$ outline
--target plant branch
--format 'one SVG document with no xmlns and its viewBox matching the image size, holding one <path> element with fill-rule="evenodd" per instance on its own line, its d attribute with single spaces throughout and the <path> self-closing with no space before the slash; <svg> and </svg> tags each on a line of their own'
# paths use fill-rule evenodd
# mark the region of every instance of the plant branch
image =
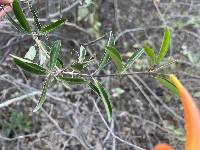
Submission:
<svg viewBox="0 0 200 150">
<path fill-rule="evenodd" d="M 104 74 L 100 75 L 86 74 L 82 74 L 74 72 L 62 72 L 63 75 L 75 75 L 83 77 L 87 77 L 91 78 L 96 77 L 94 78 L 101 77 L 118 77 L 131 76 L 137 74 L 151 75 L 156 76 L 154 75 L 163 76 L 168 76 L 168 74 L 160 73 L 152 72 L 148 72 L 149 71 L 145 72 L 133 72 L 129 73 L 117 74 Z"/>
</svg>

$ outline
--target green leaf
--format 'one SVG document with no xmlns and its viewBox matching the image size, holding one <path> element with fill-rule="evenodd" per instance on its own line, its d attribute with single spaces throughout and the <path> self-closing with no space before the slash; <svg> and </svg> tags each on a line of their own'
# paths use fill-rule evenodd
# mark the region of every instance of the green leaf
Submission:
<svg viewBox="0 0 200 150">
<path fill-rule="evenodd" d="M 160 62 L 165 56 L 169 49 L 170 43 L 170 30 L 167 26 L 164 30 L 165 30 L 163 39 L 161 47 L 156 61 L 156 64 L 159 64 Z"/>
<path fill-rule="evenodd" d="M 123 70 L 122 58 L 121 57 L 119 52 L 115 47 L 111 46 L 106 46 L 106 51 L 112 59 L 116 66 L 118 71 L 121 73 Z"/>
<path fill-rule="evenodd" d="M 200 92 L 195 92 L 193 96 L 196 98 L 200 98 Z"/>
<path fill-rule="evenodd" d="M 45 101 L 47 93 L 47 92 L 49 86 L 50 80 L 49 78 L 51 77 L 47 77 L 45 81 L 43 86 L 42 93 L 36 106 L 33 111 L 34 112 L 38 111 L 42 106 Z"/>
<path fill-rule="evenodd" d="M 86 63 L 78 63 L 76 62 L 72 64 L 71 67 L 72 69 L 79 72 L 80 71 L 84 69 L 88 64 Z"/>
<path fill-rule="evenodd" d="M 105 107 L 109 123 L 110 121 L 111 123 L 112 117 L 112 105 L 111 105 L 109 97 L 107 92 L 98 80 L 94 79 L 92 80 L 94 80 L 94 84 L 91 82 L 88 84 L 92 90 L 98 94 L 101 98 L 103 102 L 104 106 Z"/>
<path fill-rule="evenodd" d="M 99 95 L 100 95 L 100 93 L 98 89 L 94 84 L 95 83 L 89 82 L 88 85 L 93 91 Z"/>
<path fill-rule="evenodd" d="M 49 52 L 51 51 L 51 49 L 47 44 L 40 40 L 39 44 L 39 48 L 40 47 L 46 51 Z"/>
<path fill-rule="evenodd" d="M 50 60 L 49 69 L 52 70 L 55 66 L 56 65 L 59 52 L 61 49 L 61 41 L 59 40 L 55 42 L 54 43 L 51 49 L 50 56 Z"/>
<path fill-rule="evenodd" d="M 45 43 L 42 41 L 39 42 L 40 46 L 41 47 L 46 51 L 49 53 L 51 52 L 51 48 Z M 64 64 L 60 58 L 58 57 L 57 59 L 56 66 L 60 68 L 64 68 Z M 44 52 L 43 51 L 43 53 L 44 53 Z"/>
<path fill-rule="evenodd" d="M 140 49 L 134 53 L 133 54 L 128 60 L 124 67 L 124 68 L 123 72 L 127 71 L 138 58 L 144 53 L 144 49 L 142 49 L 144 48 Z"/>
<path fill-rule="evenodd" d="M 44 68 L 26 59 L 25 59 L 12 55 L 9 56 L 13 57 L 16 64 L 17 65 L 24 70 L 31 73 L 38 75 L 45 75 L 47 74 L 47 70 Z"/>
<path fill-rule="evenodd" d="M 41 31 L 41 24 L 39 23 L 38 16 L 35 9 L 31 6 L 30 5 L 30 10 L 32 14 L 34 21 L 39 31 L 40 29 Z"/>
<path fill-rule="evenodd" d="M 28 51 L 25 55 L 24 59 L 25 58 L 31 60 L 33 60 L 35 58 L 36 54 L 36 50 L 34 46 L 31 46 Z"/>
<path fill-rule="evenodd" d="M 93 0 L 84 0 L 84 3 L 83 1 L 82 7 L 87 7 L 91 5 L 92 4 L 94 4 Z"/>
<path fill-rule="evenodd" d="M 86 50 L 81 44 L 80 51 L 80 55 L 79 53 L 80 57 L 79 55 L 79 61 L 77 62 L 82 63 L 85 59 L 86 54 Z"/>
<path fill-rule="evenodd" d="M 103 69 L 108 62 L 110 58 L 108 52 L 107 54 L 106 50 L 102 58 L 103 59 L 101 59 L 97 69 L 97 73 L 98 72 Z M 113 34 L 112 31 L 110 31 L 109 36 L 108 43 L 107 41 L 107 46 L 115 46 L 115 39 Z"/>
<path fill-rule="evenodd" d="M 8 13 L 6 13 L 6 17 L 15 28 L 20 32 L 25 33 L 25 30 L 13 19 L 12 18 Z"/>
<path fill-rule="evenodd" d="M 179 95 L 178 90 L 175 85 L 168 80 L 164 78 L 160 77 L 155 77 L 163 86 L 167 88 L 171 91 L 176 95 L 178 96 Z"/>
<path fill-rule="evenodd" d="M 83 7 L 79 6 L 78 9 L 78 16 L 77 20 L 80 21 L 86 17 L 88 15 L 89 11 L 87 7 Z"/>
<path fill-rule="evenodd" d="M 98 72 L 103 69 L 108 62 L 110 57 L 109 57 L 108 53 L 105 52 L 98 66 L 97 72 Z M 107 41 L 107 46 L 115 46 L 115 39 L 113 34 L 112 31 L 110 31 L 109 36 L 108 43 Z"/>
<path fill-rule="evenodd" d="M 108 54 L 109 53 L 104 52 L 104 54 L 101 60 L 100 61 L 99 66 L 98 64 L 97 72 L 98 72 L 103 69 L 108 62 L 110 58 Z"/>
<path fill-rule="evenodd" d="M 57 58 L 56 66 L 60 68 L 64 68 L 64 64 L 62 60 L 59 58 Z"/>
<path fill-rule="evenodd" d="M 194 53 L 190 53 L 189 55 L 188 53 L 188 57 L 190 61 L 194 64 L 198 63 L 199 57 L 198 55 Z"/>
<path fill-rule="evenodd" d="M 107 46 L 115 46 L 115 38 L 112 32 L 113 31 L 110 31 L 109 36 L 109 37 L 108 41 Z"/>
<path fill-rule="evenodd" d="M 87 82 L 85 79 L 81 78 L 75 78 L 65 77 L 59 76 L 58 79 L 64 82 L 68 85 L 73 85 L 86 84 Z"/>
<path fill-rule="evenodd" d="M 116 88 L 112 89 L 112 91 L 114 94 L 115 95 L 119 96 L 120 95 L 126 92 L 125 91 L 125 90 L 121 88 L 117 87 L 119 88 Z"/>
<path fill-rule="evenodd" d="M 152 63 L 154 64 L 155 62 L 155 53 L 153 49 L 151 48 L 146 44 L 144 45 L 144 49 L 146 53 L 149 57 Z"/>
<path fill-rule="evenodd" d="M 32 33 L 31 28 L 26 18 L 25 14 L 24 14 L 22 9 L 18 0 L 14 0 L 12 4 L 14 15 L 15 13 L 15 16 L 19 22 L 23 29 L 29 33 L 31 33 L 31 31 Z"/>
<path fill-rule="evenodd" d="M 66 19 L 59 19 L 61 20 L 57 20 L 57 21 L 52 23 L 45 27 L 40 30 L 41 33 L 46 34 L 54 30 L 65 23 Z"/>
<path fill-rule="evenodd" d="M 44 64 L 46 60 L 46 56 L 44 52 L 41 50 L 39 52 L 39 61 L 40 65 L 43 65 Z"/>
<path fill-rule="evenodd" d="M 191 62 L 194 64 L 198 63 L 199 57 L 199 55 L 193 52 L 188 52 L 187 57 L 188 55 L 188 58 L 190 61 Z"/>
</svg>

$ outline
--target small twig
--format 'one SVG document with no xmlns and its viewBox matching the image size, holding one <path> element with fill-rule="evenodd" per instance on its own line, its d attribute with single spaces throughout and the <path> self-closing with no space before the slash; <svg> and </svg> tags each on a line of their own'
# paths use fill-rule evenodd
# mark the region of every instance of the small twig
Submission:
<svg viewBox="0 0 200 150">
<path fill-rule="evenodd" d="M 92 45 L 101 40 L 105 38 L 107 34 L 104 34 L 104 35 L 94 40 L 87 43 L 81 44 L 86 47 L 87 46 Z"/>
<path fill-rule="evenodd" d="M 159 15 L 161 20 L 162 20 L 164 25 L 167 25 L 163 15 L 161 12 L 157 3 L 156 0 L 153 0 L 154 5 Z"/>
<path fill-rule="evenodd" d="M 115 17 L 116 25 L 119 31 L 121 31 L 121 29 L 119 20 L 119 16 L 118 12 L 119 14 L 118 4 L 118 0 L 114 0 L 114 5 L 115 13 Z"/>
<path fill-rule="evenodd" d="M 7 57 L 12 50 L 10 46 L 4 53 L 2 57 L 1 56 L 0 64 L 4 63 L 3 62 Z M 7 43 L 6 46 L 9 46 L 12 42 L 16 40 L 16 37 L 12 37 Z"/>
<path fill-rule="evenodd" d="M 163 121 L 161 114 L 160 115 L 159 111 L 152 100 L 150 98 L 148 95 L 137 81 L 131 76 L 129 76 L 129 78 L 136 86 L 141 92 L 147 101 L 155 112 L 159 118 L 162 123 Z"/>
<path fill-rule="evenodd" d="M 41 94 L 41 92 L 39 91 L 35 91 L 37 92 L 34 92 L 20 96 L 6 101 L 2 103 L 0 103 L 0 108 L 2 108 L 8 106 L 13 103 L 23 100 L 29 97 Z"/>
<path fill-rule="evenodd" d="M 82 2 L 82 0 L 78 0 L 76 1 L 68 7 L 62 10 L 62 14 L 63 13 L 65 12 L 65 13 L 70 11 L 77 6 Z M 53 14 L 48 15 L 52 18 L 54 18 L 58 16 L 60 16 L 60 11 Z"/>
<path fill-rule="evenodd" d="M 170 62 L 166 64 L 162 65 L 159 67 L 149 71 L 149 72 L 153 73 L 152 72 L 154 73 L 158 71 L 166 68 L 171 65 L 171 64 L 176 63 L 179 61 L 175 59 L 176 60 L 173 60 Z"/>
<path fill-rule="evenodd" d="M 115 39 L 115 41 L 116 41 L 122 36 L 127 33 L 132 32 L 145 31 L 145 30 L 154 29 L 159 29 L 165 27 L 161 25 L 159 26 L 145 27 L 139 27 L 128 29 L 126 29 L 118 34 Z"/>
<path fill-rule="evenodd" d="M 103 141 L 103 144 L 108 140 L 111 134 L 111 131 L 112 131 L 113 133 L 114 131 L 114 120 L 112 120 L 110 127 L 111 130 L 107 134 Z"/>
<path fill-rule="evenodd" d="M 144 149 L 129 142 L 122 139 L 114 134 L 107 123 L 99 109 L 97 103 L 96 105 L 96 101 L 92 98 L 93 103 L 100 117 L 107 128 L 113 137 L 114 138 L 120 141 L 121 142 L 126 144 L 132 147 L 136 150 L 147 150 L 145 149 Z"/>
<path fill-rule="evenodd" d="M 38 133 L 34 133 L 26 135 L 22 135 L 12 138 L 8 138 L 0 135 L 0 139 L 7 141 L 13 141 L 21 139 L 29 138 L 39 136 L 40 132 Z"/>
<path fill-rule="evenodd" d="M 26 37 L 22 38 L 20 36 L 20 38 L 16 40 L 16 42 L 11 41 L 13 42 L 9 44 L 7 44 L 4 46 L 0 48 L 0 51 L 4 51 L 11 47 L 16 45 L 20 43 L 21 42 L 25 42 L 25 41 L 30 39 L 30 37 Z"/>
<path fill-rule="evenodd" d="M 172 109 L 166 105 L 162 99 L 159 99 L 161 98 L 157 96 L 151 89 L 139 76 L 135 75 L 135 76 L 143 85 L 150 93 L 151 94 L 153 95 L 158 102 L 162 105 L 163 105 L 164 108 L 172 114 L 174 115 L 174 118 L 175 116 L 178 120 L 183 121 L 183 118 L 179 115 Z"/>
</svg>

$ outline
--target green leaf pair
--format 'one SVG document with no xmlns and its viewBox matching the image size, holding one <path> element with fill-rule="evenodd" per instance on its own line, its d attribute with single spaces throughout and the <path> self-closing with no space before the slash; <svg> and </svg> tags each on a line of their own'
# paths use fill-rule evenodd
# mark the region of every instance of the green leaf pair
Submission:
<svg viewBox="0 0 200 150">
<path fill-rule="evenodd" d="M 61 43 L 59 40 L 55 42 L 54 43 L 51 49 L 50 50 L 50 58 L 49 67 L 49 71 L 47 70 L 41 66 L 32 62 L 29 60 L 25 59 L 12 55 L 11 55 L 14 59 L 15 63 L 21 68 L 33 74 L 42 75 L 47 75 L 45 82 L 43 88 L 43 90 L 38 103 L 35 109 L 34 108 L 34 112 L 40 109 L 45 100 L 46 95 L 49 83 L 50 83 L 50 74 L 48 75 L 48 72 L 53 70 L 55 67 L 58 61 L 58 55 L 61 48 Z M 25 57 L 30 59 L 34 59 L 35 55 L 35 50 L 33 46 L 29 51 L 29 53 L 27 53 Z M 76 82 L 78 82 L 77 80 Z M 80 80 L 79 82 L 81 82 Z M 71 82 L 72 84 L 72 81 Z"/>
<path fill-rule="evenodd" d="M 50 47 L 47 45 L 42 41 L 39 42 L 40 45 L 38 46 L 49 54 L 50 52 L 51 54 L 52 49 L 55 53 L 55 47 L 54 49 L 55 45 L 55 44 L 59 44 L 60 41 L 59 40 L 55 42 L 54 42 L 52 47 Z M 61 59 L 57 56 L 56 66 L 60 68 L 64 68 L 64 64 Z M 40 62 L 42 65 L 43 63 L 42 64 L 41 61 L 43 61 L 42 57 L 47 57 L 45 56 L 41 56 L 46 54 L 43 53 L 45 52 L 40 52 L 39 59 L 40 57 Z M 61 48 L 60 46 L 59 49 L 57 49 L 58 54 Z"/>
<path fill-rule="evenodd" d="M 55 42 L 54 43 L 51 49 L 50 54 L 49 70 L 50 71 L 52 71 L 56 65 L 59 52 L 61 48 L 61 43 L 59 40 Z M 50 83 L 51 78 L 51 74 L 49 74 L 46 78 L 46 79 L 44 83 L 42 93 L 36 106 L 34 110 L 32 111 L 34 112 L 38 111 L 42 106 L 45 101 L 48 88 L 48 87 Z"/>
<path fill-rule="evenodd" d="M 137 59 L 144 53 L 144 49 L 142 49 L 144 48 L 140 49 L 134 53 L 132 55 L 128 60 L 126 64 L 124 65 L 123 66 L 122 59 L 119 52 L 116 48 L 111 46 L 107 46 L 106 49 L 107 52 L 112 59 L 116 66 L 119 73 L 123 72 L 127 72 L 125 71 L 128 70 Z"/>
<path fill-rule="evenodd" d="M 12 7 L 13 7 L 13 11 L 18 22 L 17 22 L 13 19 L 12 18 L 7 12 L 6 15 L 8 19 L 17 30 L 23 33 L 28 33 L 29 35 L 32 31 L 32 29 L 26 18 L 26 17 L 23 11 L 19 2 L 19 0 L 13 0 Z M 44 35 L 54 30 L 63 24 L 67 20 L 65 19 L 60 19 L 50 24 L 45 27 L 42 28 L 39 22 L 38 17 L 36 13 L 36 12 L 32 6 L 30 6 L 30 10 L 33 16 L 34 21 L 38 30 L 39 30 L 40 35 Z"/>
<path fill-rule="evenodd" d="M 154 50 L 147 45 L 144 46 L 144 49 L 147 54 L 148 55 L 150 59 L 153 64 L 157 64 L 158 65 L 163 59 L 167 53 L 169 49 L 170 45 L 170 40 L 171 36 L 170 34 L 170 30 L 167 26 L 164 30 L 164 35 L 162 43 L 160 49 L 158 56 L 156 58 Z"/>
<path fill-rule="evenodd" d="M 144 53 L 144 49 L 140 49 L 134 53 L 133 54 L 128 60 L 126 64 L 124 65 L 123 66 L 122 58 L 119 52 L 115 46 L 115 39 L 111 31 L 110 34 L 107 46 L 106 46 L 104 55 L 97 70 L 98 71 L 99 71 L 104 68 L 107 63 L 108 63 L 109 59 L 110 58 L 111 58 L 117 68 L 117 69 L 119 73 L 126 72 L 139 57 Z"/>
</svg>

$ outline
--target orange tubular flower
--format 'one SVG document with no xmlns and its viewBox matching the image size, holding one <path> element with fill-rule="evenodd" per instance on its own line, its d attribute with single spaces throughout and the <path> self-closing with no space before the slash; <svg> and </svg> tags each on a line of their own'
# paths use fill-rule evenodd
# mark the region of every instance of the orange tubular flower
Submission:
<svg viewBox="0 0 200 150">
<path fill-rule="evenodd" d="M 169 75 L 170 79 L 175 86 L 177 87 L 179 94 L 184 110 L 184 117 L 185 123 L 186 137 L 185 150 L 200 150 L 200 115 L 199 110 L 196 104 L 191 96 L 184 86 L 181 83 L 174 75 Z M 172 148 L 170 149 L 170 147 L 168 145 L 164 144 L 159 144 L 153 148 L 155 149 L 153 150 L 173 150 Z"/>
<path fill-rule="evenodd" d="M 154 148 L 154 150 L 174 150 L 170 145 L 166 144 L 157 144 Z"/>
</svg>

